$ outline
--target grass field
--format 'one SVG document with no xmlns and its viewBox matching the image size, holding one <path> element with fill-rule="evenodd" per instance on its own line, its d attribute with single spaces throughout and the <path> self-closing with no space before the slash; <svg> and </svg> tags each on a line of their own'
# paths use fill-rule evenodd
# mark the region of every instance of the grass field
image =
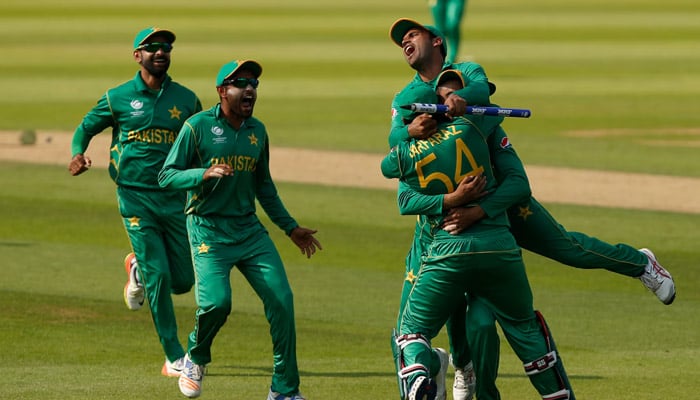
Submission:
<svg viewBox="0 0 700 400">
<path fill-rule="evenodd" d="M 349 0 L 325 1 L 172 1 L 100 3 L 85 0 L 64 2 L 7 0 L 0 4 L 0 130 L 72 130 L 106 88 L 128 79 L 136 72 L 130 45 L 137 30 L 153 24 L 173 29 L 177 35 L 171 71 L 173 78 L 197 91 L 206 108 L 215 102 L 213 79 L 221 64 L 235 58 L 254 58 L 264 66 L 256 113 L 269 127 L 273 145 L 309 148 L 385 152 L 391 98 L 413 75 L 388 37 L 389 25 L 400 16 L 430 21 L 426 2 Z M 494 100 L 503 105 L 533 109 L 532 119 L 505 123 L 525 163 L 698 177 L 700 62 L 700 4 L 693 0 L 491 1 L 471 1 L 465 21 L 463 55 L 482 64 L 499 89 Z M 0 162 L 1 252 L 3 259 L 0 293 L 0 373 L 5 379 L 0 399 L 77 399 L 182 398 L 175 381 L 159 376 L 162 354 L 147 311 L 128 312 L 120 299 L 124 275 L 121 262 L 129 246 L 117 215 L 113 184 L 101 170 L 71 179 L 64 168 Z M 608 241 L 651 247 L 676 278 L 679 294 L 675 304 L 665 308 L 635 280 L 601 271 L 579 271 L 524 253 L 537 307 L 547 316 L 579 399 L 696 399 L 700 388 L 700 291 L 699 215 L 559 205 L 547 207 L 568 228 L 589 233 Z M 303 225 L 317 228 L 325 250 L 307 262 L 271 224 L 295 291 L 302 390 L 311 399 L 397 399 L 389 342 L 400 288 L 403 258 L 411 240 L 412 219 L 397 216 L 394 192 L 306 185 L 278 184 L 287 207 Z M 234 312 L 216 340 L 202 399 L 259 399 L 266 395 L 271 368 L 269 336 L 259 300 L 235 273 Z M 504 399 L 537 398 L 510 348 L 503 342 L 499 383 Z M 175 298 L 183 340 L 191 328 L 194 305 L 191 294 Z M 445 347 L 444 333 L 435 342 Z"/>
</svg>

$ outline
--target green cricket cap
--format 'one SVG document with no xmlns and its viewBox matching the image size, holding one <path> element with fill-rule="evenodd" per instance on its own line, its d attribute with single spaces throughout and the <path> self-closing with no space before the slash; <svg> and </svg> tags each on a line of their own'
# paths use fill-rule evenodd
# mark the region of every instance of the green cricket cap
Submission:
<svg viewBox="0 0 700 400">
<path fill-rule="evenodd" d="M 441 31 L 432 25 L 425 25 L 413 20 L 405 18 L 401 18 L 394 22 L 390 30 L 390 36 L 393 42 L 397 44 L 400 48 L 404 36 L 410 29 L 420 29 L 428 32 L 437 37 L 441 38 L 443 50 L 446 50 L 446 39 Z"/>
<path fill-rule="evenodd" d="M 437 95 L 433 87 L 428 84 L 416 84 L 408 87 L 400 92 L 396 97 L 394 103 L 400 107 L 394 111 L 403 119 L 407 121 L 416 117 L 420 113 L 416 113 L 408 109 L 401 108 L 401 106 L 407 106 L 413 103 L 424 103 L 433 104 L 437 103 Z"/>
<path fill-rule="evenodd" d="M 221 86 L 223 82 L 240 70 L 247 70 L 253 73 L 256 79 L 262 74 L 262 68 L 260 64 L 255 61 L 251 60 L 236 60 L 227 63 L 222 66 L 219 71 L 216 78 L 216 87 Z"/>
<path fill-rule="evenodd" d="M 162 29 L 155 27 L 151 27 L 144 29 L 137 34 L 134 40 L 134 49 L 136 49 L 143 44 L 151 37 L 155 35 L 161 35 L 166 37 L 167 42 L 171 43 L 171 44 L 175 41 L 176 37 L 174 33 L 168 30 Z"/>
<path fill-rule="evenodd" d="M 451 80 L 459 80 L 463 88 L 465 85 L 464 80 L 462 75 L 459 70 L 452 69 L 448 69 L 440 73 L 438 77 L 435 82 L 435 90 L 439 86 L 444 82 Z"/>
<path fill-rule="evenodd" d="M 440 73 L 438 77 L 435 82 L 435 89 L 442 83 L 450 79 L 458 79 L 462 82 L 462 87 L 466 86 L 464 78 L 462 74 L 459 70 L 453 69 L 449 69 Z M 489 95 L 493 95 L 496 90 L 496 85 L 489 81 L 487 82 L 489 89 Z"/>
</svg>

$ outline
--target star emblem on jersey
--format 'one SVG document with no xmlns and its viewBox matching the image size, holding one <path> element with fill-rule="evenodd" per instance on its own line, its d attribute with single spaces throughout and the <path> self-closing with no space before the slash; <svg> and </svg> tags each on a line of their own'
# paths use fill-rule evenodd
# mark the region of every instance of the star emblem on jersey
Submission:
<svg viewBox="0 0 700 400">
<path fill-rule="evenodd" d="M 405 280 L 411 282 L 409 283 L 414 283 L 414 282 L 417 277 L 418 276 L 414 275 L 412 271 L 409 271 L 405 279 Z"/>
<path fill-rule="evenodd" d="M 131 227 L 138 227 L 140 222 L 140 219 L 141 218 L 133 216 L 135 217 L 131 217 L 128 219 L 130 228 Z"/>
<path fill-rule="evenodd" d="M 529 206 L 524 206 L 526 207 L 519 207 L 519 212 L 518 216 L 522 218 L 524 220 L 526 220 L 528 216 L 532 215 L 533 213 L 529 208 Z"/>
<path fill-rule="evenodd" d="M 208 251 L 210 248 L 210 246 L 209 246 L 204 243 L 203 243 L 198 246 L 198 254 L 208 253 Z"/>
<path fill-rule="evenodd" d="M 176 119 L 180 120 L 181 111 L 177 109 L 178 108 L 174 105 L 173 104 L 173 108 L 168 110 L 170 113 L 171 120 L 172 119 Z"/>
<path fill-rule="evenodd" d="M 257 147 L 258 141 L 258 140 L 256 136 L 252 133 L 250 134 L 252 135 L 248 136 L 251 145 L 256 145 Z"/>
</svg>

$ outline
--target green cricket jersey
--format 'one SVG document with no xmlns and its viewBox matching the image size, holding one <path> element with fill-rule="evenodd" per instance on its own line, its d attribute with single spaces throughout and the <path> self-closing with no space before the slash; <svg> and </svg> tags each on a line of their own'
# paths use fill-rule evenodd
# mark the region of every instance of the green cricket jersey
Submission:
<svg viewBox="0 0 700 400">
<path fill-rule="evenodd" d="M 488 136 L 487 142 L 491 153 L 491 160 L 498 185 L 495 190 L 491 190 L 489 195 L 483 198 L 479 203 L 487 216 L 493 216 L 505 212 L 516 202 L 527 200 L 530 195 L 530 190 L 524 191 L 525 187 L 529 188 L 529 182 L 521 160 L 515 151 L 504 130 L 500 125 Z M 399 212 L 403 215 L 433 215 L 442 213 L 443 195 L 429 196 L 418 193 L 406 184 L 399 184 L 398 197 Z"/>
<path fill-rule="evenodd" d="M 399 92 L 395 96 L 392 102 L 392 118 L 391 129 L 389 137 L 389 146 L 394 146 L 401 142 L 409 139 L 408 130 L 404 120 L 408 112 L 399 107 L 416 102 L 426 102 L 417 100 L 416 92 L 422 93 L 426 90 L 435 91 L 435 87 L 436 79 L 426 82 L 416 73 L 412 81 Z M 465 86 L 461 89 L 455 91 L 456 94 L 465 99 L 468 105 L 489 105 L 489 92 L 488 79 L 484 70 L 479 64 L 472 62 L 462 62 L 464 63 L 449 64 L 443 65 L 443 70 L 453 69 L 461 71 Z"/>
<path fill-rule="evenodd" d="M 196 113 L 202 110 L 202 105 L 195 93 L 172 80 L 170 76 L 166 77 L 160 90 L 153 90 L 147 87 L 138 71 L 133 79 L 107 91 L 99 100 L 97 104 L 85 117 L 75 132 L 72 143 L 72 155 L 84 154 L 92 137 L 112 126 L 112 142 L 110 148 L 110 175 L 117 185 L 128 187 L 146 189 L 161 189 L 158 183 L 157 175 L 185 120 Z"/>
<path fill-rule="evenodd" d="M 160 186 L 175 189 L 188 190 L 186 213 L 204 216 L 243 218 L 254 217 L 256 210 L 255 202 L 256 198 L 273 222 L 288 234 L 298 225 L 285 208 L 279 197 L 269 170 L 269 147 L 268 136 L 264 123 L 253 117 L 248 118 L 237 131 L 228 123 L 218 103 L 217 105 L 194 116 L 185 122 L 166 160 L 159 177 Z M 216 164 L 227 164 L 234 169 L 233 175 L 217 179 L 204 180 L 203 175 L 207 168 Z"/>
<path fill-rule="evenodd" d="M 494 172 L 491 157 L 490 141 L 499 139 L 500 136 L 491 134 L 498 129 L 499 118 L 470 116 L 470 118 L 460 117 L 439 125 L 437 134 L 426 140 L 412 140 L 399 143 L 382 161 L 381 167 L 385 178 L 400 178 L 406 184 L 400 185 L 399 202 L 407 201 L 410 208 L 411 196 L 406 194 L 406 186 L 411 187 L 421 194 L 437 195 L 452 192 L 463 178 L 470 175 L 484 174 L 487 179 L 486 191 L 495 192 L 498 185 Z M 518 199 L 525 198 L 530 194 L 529 185 L 521 163 L 513 163 L 506 176 L 514 175 L 508 192 L 501 191 L 501 203 L 511 204 Z M 420 207 L 433 206 L 432 212 L 427 212 L 430 223 L 434 230 L 442 223 L 442 211 L 441 198 L 437 196 L 431 201 L 416 195 L 415 201 L 420 203 Z M 492 226 L 510 226 L 504 210 L 489 214 L 471 229 L 480 229 Z M 501 149 L 505 154 L 515 154 L 507 143 L 507 137 Z M 478 200 L 479 204 L 485 203 L 488 198 Z M 449 174 L 440 171 L 455 171 Z"/>
</svg>

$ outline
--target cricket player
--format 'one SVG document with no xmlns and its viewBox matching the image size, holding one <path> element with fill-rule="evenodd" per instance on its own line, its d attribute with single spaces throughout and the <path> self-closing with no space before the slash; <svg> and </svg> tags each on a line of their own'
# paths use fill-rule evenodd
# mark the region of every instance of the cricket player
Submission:
<svg viewBox="0 0 700 400">
<path fill-rule="evenodd" d="M 434 22 L 436 28 L 443 33 L 446 40 L 447 48 L 446 63 L 451 64 L 456 60 L 459 49 L 461 38 L 461 25 L 468 2 L 467 0 L 429 0 L 429 6 Z"/>
<path fill-rule="evenodd" d="M 612 245 L 581 233 L 567 231 L 531 196 L 508 208 L 511 230 L 520 246 L 570 266 L 589 269 L 602 268 L 624 275 L 638 278 L 665 304 L 670 304 L 675 297 L 675 286 L 671 275 L 660 265 L 651 251 L 647 249 L 638 250 L 626 244 Z M 480 365 L 479 372 L 482 390 L 497 393 L 495 383 L 498 361 L 475 357 L 472 353 L 477 350 L 487 355 L 497 354 L 499 346 L 493 316 L 487 312 L 473 312 L 467 328 L 472 330 L 468 336 L 479 343 L 471 353 L 463 337 L 463 318 L 457 310 L 453 315 L 447 329 L 452 349 L 452 362 L 456 369 L 453 395 L 455 400 L 471 399 L 474 393 L 472 357 Z M 438 77 L 425 71 L 433 71 L 435 65 L 442 65 L 441 51 L 427 51 L 439 38 L 439 31 L 416 23 L 399 22 L 407 20 L 399 20 L 392 28 L 391 36 L 393 41 L 404 48 L 404 55 L 409 63 L 418 67 L 416 78 L 406 87 L 414 86 L 418 79 L 430 81 Z M 390 144 L 414 137 L 429 137 L 435 130 L 431 116 L 426 115 L 420 124 L 405 124 L 396 106 L 413 102 L 410 91 L 405 89 L 394 98 L 393 107 L 392 131 L 390 137 Z M 477 207 L 453 208 L 445 218 L 444 228 L 449 232 L 457 233 L 485 215 L 500 212 L 503 205 L 494 205 L 487 199 Z M 413 196 L 410 190 L 405 190 L 399 198 L 401 214 L 443 213 L 443 199 L 439 195 L 428 201 L 425 196 Z M 407 259 L 407 275 L 420 267 L 416 264 L 410 266 L 410 260 L 416 260 L 415 256 Z M 411 253 L 421 254 L 423 250 L 419 241 L 415 241 Z M 450 97 L 461 95 L 464 91 L 456 90 Z M 477 310 L 478 304 L 470 304 L 470 310 Z M 418 52 L 422 57 L 411 57 Z M 474 320 L 476 315 L 484 318 Z"/>
<path fill-rule="evenodd" d="M 196 276 L 196 301 L 198 306 L 194 330 L 190 334 L 184 370 L 179 380 L 179 389 L 187 397 L 199 397 L 206 366 L 211 360 L 211 348 L 213 340 L 231 312 L 231 294 L 230 273 L 233 266 L 237 267 L 263 302 L 273 342 L 273 377 L 267 400 L 304 400 L 299 388 L 300 384 L 296 354 L 296 338 L 293 296 L 282 261 L 274 244 L 256 214 L 256 199 L 275 225 L 282 229 L 307 257 L 311 257 L 321 245 L 314 235 L 317 231 L 301 227 L 289 214 L 279 197 L 269 171 L 269 141 L 265 125 L 253 116 L 262 66 L 251 59 L 223 64 L 216 78 L 216 89 L 220 99 L 219 104 L 190 118 L 182 128 L 164 164 L 158 180 L 164 188 L 187 190 L 187 226 Z"/>
<path fill-rule="evenodd" d="M 496 316 L 511 346 L 523 363 L 533 385 L 545 399 L 573 399 L 573 393 L 552 337 L 542 316 L 532 308 L 532 296 L 519 249 L 508 229 L 508 219 L 505 211 L 485 218 L 458 234 L 452 235 L 442 229 L 442 215 L 427 215 L 428 233 L 432 238 L 399 318 L 396 341 L 403 397 L 410 400 L 437 397 L 437 385 L 432 379 L 433 352 L 429 342 L 439 331 L 466 292 L 483 300 Z M 491 149 L 500 145 L 505 150 L 499 118 L 469 116 L 438 123 L 438 132 L 429 139 L 400 142 L 382 162 L 382 173 L 389 178 L 399 178 L 416 191 L 427 194 L 450 193 L 466 175 L 483 175 L 486 180 L 486 192 L 495 192 L 497 184 L 492 164 L 500 166 L 501 162 L 491 158 Z M 526 174 L 513 151 L 509 157 L 514 160 L 500 167 L 504 174 L 513 178 L 509 194 L 502 198 L 511 203 L 530 195 Z M 446 71 L 443 86 L 462 79 L 459 71 Z M 448 91 L 441 96 L 446 99 L 453 90 Z M 513 168 L 505 171 L 506 166 Z"/>
<path fill-rule="evenodd" d="M 72 159 L 69 165 L 69 172 L 75 176 L 87 171 L 92 161 L 85 154 L 92 137 L 111 127 L 111 137 L 109 174 L 116 184 L 119 209 L 133 252 L 127 256 L 125 263 L 128 279 L 124 289 L 124 297 L 128 308 L 135 310 L 140 308 L 147 297 L 156 331 L 165 354 L 165 362 L 160 372 L 167 376 L 179 376 L 183 366 L 185 352 L 178 338 L 176 320 L 171 295 L 189 292 L 194 282 L 194 275 L 189 253 L 184 213 L 185 196 L 181 192 L 162 189 L 158 184 L 157 176 L 170 149 L 185 120 L 202 109 L 201 103 L 195 93 L 174 81 L 168 74 L 175 35 L 172 31 L 151 26 L 137 33 L 133 43 L 133 58 L 141 67 L 133 79 L 108 90 L 98 101 L 96 106 L 89 111 L 75 131 L 72 142 Z"/>
</svg>

